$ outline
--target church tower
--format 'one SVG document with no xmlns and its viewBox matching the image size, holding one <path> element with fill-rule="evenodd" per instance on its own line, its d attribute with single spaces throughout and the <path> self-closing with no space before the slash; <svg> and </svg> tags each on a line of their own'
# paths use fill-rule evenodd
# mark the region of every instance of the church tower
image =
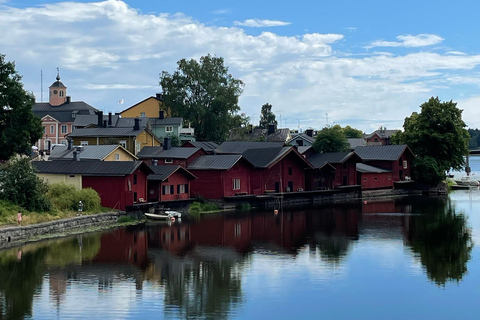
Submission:
<svg viewBox="0 0 480 320">
<path fill-rule="evenodd" d="M 55 106 L 59 106 L 66 102 L 66 91 L 67 87 L 63 86 L 65 85 L 60 81 L 59 71 L 57 67 L 57 74 L 56 81 L 49 88 L 49 101 L 50 105 Z"/>
</svg>

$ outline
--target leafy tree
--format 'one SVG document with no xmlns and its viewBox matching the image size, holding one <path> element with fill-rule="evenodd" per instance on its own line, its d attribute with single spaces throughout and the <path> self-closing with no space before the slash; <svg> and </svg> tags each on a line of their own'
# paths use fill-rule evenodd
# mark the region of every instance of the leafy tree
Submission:
<svg viewBox="0 0 480 320">
<path fill-rule="evenodd" d="M 21 82 L 21 76 L 17 73 L 13 62 L 5 62 L 5 55 L 0 54 L 0 130 L 1 134 L 0 141 L 0 160 L 8 160 L 15 153 L 27 155 L 31 154 L 31 147 L 37 140 L 41 138 L 43 130 L 40 119 L 34 116 L 32 112 L 32 107 L 34 103 L 34 99 L 33 95 L 25 91 Z"/>
<path fill-rule="evenodd" d="M 2 175 L 0 175 L 0 183 L 1 189 L 0 194 L 0 198 L 10 201 L 23 207 L 31 211 L 46 211 L 50 210 L 51 204 L 45 195 L 48 189 L 45 183 L 41 179 L 37 177 L 28 158 L 24 157 L 11 158 L 12 159 L 1 167 Z"/>
<path fill-rule="evenodd" d="M 406 118 L 404 124 L 404 132 L 399 135 L 399 141 L 408 145 L 416 156 L 416 162 L 418 165 L 413 166 L 415 179 L 422 181 L 431 185 L 436 184 L 445 178 L 445 172 L 452 168 L 455 170 L 459 170 L 463 168 L 465 164 L 464 156 L 468 153 L 468 142 L 470 138 L 467 130 L 465 129 L 466 125 L 462 119 L 462 110 L 458 109 L 454 101 L 442 102 L 437 98 L 431 97 L 429 101 L 422 104 L 420 113 L 414 112 L 411 116 Z M 431 171 L 433 172 L 425 172 L 425 170 Z"/>
<path fill-rule="evenodd" d="M 238 102 L 239 97 L 243 90 L 243 81 L 234 78 L 228 72 L 228 68 L 224 66 L 223 58 L 208 55 L 200 58 L 199 62 L 194 59 L 189 60 L 183 59 L 177 62 L 179 68 L 172 74 L 162 70 L 160 78 L 160 84 L 163 90 L 164 103 L 170 108 L 173 116 L 180 116 L 194 127 L 198 140 L 225 141 L 235 116 L 240 109 Z"/>
<path fill-rule="evenodd" d="M 104 144 L 107 145 L 118 145 L 120 143 L 119 140 L 119 139 L 112 137 L 108 137 L 104 139 L 106 140 L 105 141 Z"/>
<path fill-rule="evenodd" d="M 317 133 L 316 141 L 313 143 L 313 147 L 316 152 L 326 153 L 331 152 L 340 152 L 348 150 L 349 146 L 347 139 L 343 130 L 340 125 L 336 125 L 331 127 L 325 127 Z"/>
<path fill-rule="evenodd" d="M 261 108 L 261 112 L 259 124 L 259 127 L 264 129 L 268 128 L 268 125 L 272 124 L 277 125 L 276 117 L 275 115 L 272 111 L 272 105 L 268 103 L 265 103 Z"/>
<path fill-rule="evenodd" d="M 167 138 L 169 138 L 171 142 L 171 146 L 173 147 L 177 147 L 181 146 L 181 141 L 180 137 L 174 134 L 167 134 Z"/>
<path fill-rule="evenodd" d="M 346 138 L 361 138 L 363 137 L 363 133 L 361 130 L 350 127 L 352 126 L 347 125 L 347 126 L 343 128 L 343 130 L 345 134 Z"/>
</svg>

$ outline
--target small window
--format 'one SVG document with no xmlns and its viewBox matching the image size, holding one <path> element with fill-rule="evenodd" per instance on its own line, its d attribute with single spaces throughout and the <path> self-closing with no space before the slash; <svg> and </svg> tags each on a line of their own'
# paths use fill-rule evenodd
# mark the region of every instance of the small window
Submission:
<svg viewBox="0 0 480 320">
<path fill-rule="evenodd" d="M 403 163 L 403 168 L 406 169 L 408 168 L 408 164 L 406 160 L 404 160 Z"/>
<path fill-rule="evenodd" d="M 120 159 L 120 154 L 116 153 L 115 156 L 115 161 L 119 161 Z"/>
<path fill-rule="evenodd" d="M 374 181 L 378 181 L 378 178 L 376 177 L 374 177 Z"/>
<path fill-rule="evenodd" d="M 126 140 L 120 140 L 119 143 L 119 145 L 125 148 L 126 148 Z"/>
<path fill-rule="evenodd" d="M 88 141 L 80 141 L 80 145 L 83 146 L 88 146 Z"/>
<path fill-rule="evenodd" d="M 146 117 L 146 116 L 145 112 L 141 112 L 140 115 L 140 117 Z"/>
<path fill-rule="evenodd" d="M 62 90 L 60 90 L 59 95 L 61 97 L 65 96 L 64 95 L 64 91 Z"/>
<path fill-rule="evenodd" d="M 56 126 L 52 125 L 50 127 L 50 134 L 54 134 L 55 132 L 55 127 Z"/>
<path fill-rule="evenodd" d="M 137 183 L 137 174 L 134 174 L 133 177 L 133 184 L 136 185 Z"/>
<path fill-rule="evenodd" d="M 67 140 L 61 140 L 61 142 L 60 143 L 66 146 L 68 145 L 68 144 Z"/>
<path fill-rule="evenodd" d="M 46 134 L 46 127 L 44 125 L 43 129 L 43 133 Z"/>
<path fill-rule="evenodd" d="M 292 167 L 288 167 L 288 175 L 292 175 L 293 173 Z"/>
<path fill-rule="evenodd" d="M 75 178 L 75 175 L 69 175 L 70 178 Z"/>
<path fill-rule="evenodd" d="M 367 178 L 365 177 L 362 179 L 365 181 L 367 181 Z"/>
<path fill-rule="evenodd" d="M 166 185 L 162 186 L 162 193 L 163 195 L 167 195 L 171 194 L 171 189 L 169 185 Z"/>
<path fill-rule="evenodd" d="M 67 125 L 62 125 L 61 128 L 61 132 L 62 134 L 66 134 L 67 132 Z"/>
<path fill-rule="evenodd" d="M 185 189 L 185 185 L 183 184 L 179 185 L 177 187 L 177 194 L 181 194 L 186 193 Z"/>
<path fill-rule="evenodd" d="M 388 176 L 387 179 L 390 180 L 391 180 L 391 176 Z"/>
<path fill-rule="evenodd" d="M 165 164 L 169 164 L 173 163 L 173 160 L 170 158 L 166 159 L 164 161 Z"/>
<path fill-rule="evenodd" d="M 233 179 L 233 190 L 240 190 L 240 179 Z"/>
<path fill-rule="evenodd" d="M 168 132 L 173 132 L 173 126 L 166 126 L 166 127 L 165 131 Z"/>
</svg>

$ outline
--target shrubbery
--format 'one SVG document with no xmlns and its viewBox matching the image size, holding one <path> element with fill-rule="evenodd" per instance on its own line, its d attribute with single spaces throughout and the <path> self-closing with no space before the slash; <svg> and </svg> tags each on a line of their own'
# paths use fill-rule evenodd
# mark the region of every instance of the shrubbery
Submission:
<svg viewBox="0 0 480 320">
<path fill-rule="evenodd" d="M 200 203 L 202 202 L 197 202 L 195 201 L 190 205 L 189 210 L 190 213 L 196 213 L 213 211 L 217 211 L 220 209 L 219 208 L 218 204 L 210 202 Z"/>
<path fill-rule="evenodd" d="M 90 188 L 79 190 L 78 191 L 75 187 L 62 183 L 50 185 L 49 191 L 47 192 L 47 196 L 50 200 L 54 209 L 62 211 L 76 211 L 78 208 L 78 204 L 80 200 L 84 205 L 84 211 L 100 211 L 102 207 L 101 206 L 101 200 L 97 192 Z"/>
</svg>

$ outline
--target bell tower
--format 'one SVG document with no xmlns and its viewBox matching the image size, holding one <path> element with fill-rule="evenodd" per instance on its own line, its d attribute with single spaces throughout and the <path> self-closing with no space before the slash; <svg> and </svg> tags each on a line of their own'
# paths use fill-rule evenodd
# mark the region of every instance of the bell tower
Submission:
<svg viewBox="0 0 480 320">
<path fill-rule="evenodd" d="M 57 74 L 56 81 L 49 88 L 49 101 L 50 105 L 55 106 L 59 106 L 66 102 L 66 91 L 67 87 L 65 87 L 63 83 L 60 80 L 59 72 L 59 68 L 57 68 Z"/>
</svg>

